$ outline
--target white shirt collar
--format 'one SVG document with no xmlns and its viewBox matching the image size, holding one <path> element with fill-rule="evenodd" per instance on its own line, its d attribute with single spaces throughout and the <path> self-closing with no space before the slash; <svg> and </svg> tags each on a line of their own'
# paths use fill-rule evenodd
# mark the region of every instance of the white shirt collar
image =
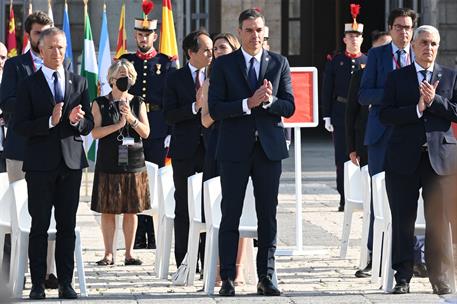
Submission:
<svg viewBox="0 0 457 304">
<path fill-rule="evenodd" d="M 433 72 L 434 68 L 434 63 L 432 63 L 430 67 L 426 69 L 425 69 L 419 65 L 415 60 L 414 62 L 415 68 L 417 72 L 419 72 L 423 70 L 427 70 L 429 72 Z"/>
<path fill-rule="evenodd" d="M 205 72 L 205 68 L 203 68 L 199 69 L 195 67 L 189 62 L 188 65 L 191 71 L 192 76 L 194 77 L 195 75 L 195 71 L 200 70 L 200 73 L 204 73 Z"/>
<path fill-rule="evenodd" d="M 42 67 L 42 71 L 47 79 L 50 80 L 52 79 L 53 81 L 53 75 L 56 70 L 51 69 L 44 65 Z M 57 70 L 59 81 L 64 80 L 64 70 L 63 66 L 60 66 Z"/>
<path fill-rule="evenodd" d="M 264 50 L 262 49 L 259 53 L 254 56 L 251 55 L 244 50 L 242 46 L 241 49 L 241 50 L 245 60 L 246 64 L 247 67 L 249 68 L 251 58 L 253 57 L 257 60 L 255 61 L 259 63 L 261 62 L 261 58 Z"/>
<path fill-rule="evenodd" d="M 397 50 L 401 49 L 393 43 L 395 42 L 393 42 L 391 43 L 392 47 L 393 54 L 396 54 Z M 409 54 L 410 50 L 410 44 L 409 44 L 405 46 L 406 47 L 402 49 L 404 50 L 406 54 Z"/>
</svg>

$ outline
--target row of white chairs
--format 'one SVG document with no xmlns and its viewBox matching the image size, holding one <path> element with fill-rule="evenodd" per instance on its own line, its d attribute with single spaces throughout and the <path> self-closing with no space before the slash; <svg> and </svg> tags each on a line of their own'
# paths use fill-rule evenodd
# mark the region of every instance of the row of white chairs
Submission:
<svg viewBox="0 0 457 304">
<path fill-rule="evenodd" d="M 371 281 L 374 283 L 379 283 L 381 278 L 382 287 L 385 292 L 390 292 L 393 287 L 394 272 L 391 263 L 392 239 L 392 221 L 390 208 L 385 185 L 385 173 L 383 172 L 374 175 L 371 180 L 368 171 L 368 165 L 360 168 L 352 163 L 351 161 L 347 161 L 344 166 L 345 208 L 340 253 L 341 258 L 346 258 L 353 212 L 363 210 L 363 215 L 362 234 L 360 246 L 360 268 L 364 268 L 367 264 L 368 258 L 368 253 L 367 244 L 371 211 L 370 210 L 371 191 L 372 190 L 374 219 L 373 232 L 372 271 Z M 425 234 L 424 202 L 421 195 L 419 195 L 417 216 L 415 226 L 415 234 L 420 235 Z M 450 271 L 452 286 L 455 290 L 454 275 L 453 271 Z"/>
<path fill-rule="evenodd" d="M 24 286 L 24 277 L 27 269 L 29 236 L 31 224 L 31 219 L 28 208 L 27 182 L 23 179 L 9 185 L 7 173 L 0 173 L 0 205 L 2 209 L 0 216 L 0 269 L 2 265 L 5 234 L 11 234 L 11 256 L 10 265 L 9 286 L 13 296 L 21 299 Z M 81 296 L 88 297 L 85 275 L 81 244 L 80 231 L 76 226 L 75 233 L 76 237 L 75 244 L 75 252 L 76 268 Z M 54 217 L 54 213 L 52 211 L 50 227 L 48 231 L 48 240 L 55 243 L 56 235 L 56 223 Z"/>
</svg>

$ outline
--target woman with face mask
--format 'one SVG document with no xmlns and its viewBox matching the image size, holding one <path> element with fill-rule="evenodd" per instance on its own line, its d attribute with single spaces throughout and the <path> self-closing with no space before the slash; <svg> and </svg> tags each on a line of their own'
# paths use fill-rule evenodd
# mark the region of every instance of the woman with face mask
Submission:
<svg viewBox="0 0 457 304">
<path fill-rule="evenodd" d="M 130 86 L 134 84 L 137 76 L 134 66 L 128 61 L 123 59 L 112 64 L 109 68 L 107 78 L 112 88 L 109 94 L 95 99 L 92 106 L 92 113 L 94 117 L 94 128 L 92 132 L 93 139 L 99 139 L 93 187 L 91 209 L 101 214 L 101 226 L 104 242 L 105 251 L 104 258 L 96 263 L 102 266 L 113 265 L 113 245 L 115 229 L 115 214 L 123 214 L 123 230 L 125 242 L 125 265 L 141 265 L 142 261 L 132 256 L 133 244 L 137 227 L 137 213 L 150 208 L 148 180 L 143 151 L 142 139 L 147 138 L 150 133 L 145 104 L 142 98 L 128 93 Z"/>
</svg>

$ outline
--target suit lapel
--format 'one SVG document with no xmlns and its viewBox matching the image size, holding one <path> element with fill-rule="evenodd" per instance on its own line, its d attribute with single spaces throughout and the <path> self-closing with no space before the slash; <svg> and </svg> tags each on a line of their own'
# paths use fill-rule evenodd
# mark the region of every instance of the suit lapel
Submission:
<svg viewBox="0 0 457 304">
<path fill-rule="evenodd" d="M 384 47 L 384 54 L 383 58 L 385 59 L 384 64 L 384 66 L 387 72 L 386 74 L 392 71 L 393 71 L 392 54 L 393 52 L 392 47 L 392 43 L 389 44 Z"/>
<path fill-rule="evenodd" d="M 433 73 L 432 75 L 431 84 L 434 84 L 437 80 L 441 79 L 442 75 L 442 70 L 441 66 L 435 63 Z M 439 83 L 438 86 L 439 88 Z"/>
<path fill-rule="evenodd" d="M 23 60 L 23 66 L 26 71 L 27 75 L 31 75 L 34 73 L 35 73 L 33 60 L 32 59 L 31 51 L 30 50 L 24 54 L 22 58 Z"/>
<path fill-rule="evenodd" d="M 56 105 L 55 104 L 54 98 L 51 90 L 48 84 L 44 74 L 41 69 L 37 72 L 38 76 L 39 82 L 37 85 L 38 88 L 42 88 L 42 90 L 44 94 L 43 96 L 46 96 L 47 94 L 47 99 L 52 106 Z"/>
<path fill-rule="evenodd" d="M 245 81 L 249 88 L 249 83 L 247 77 L 247 69 L 245 59 L 241 50 L 241 47 L 240 49 L 235 52 L 238 52 L 237 57 L 238 64 L 240 69 L 241 73 L 242 74 Z"/>
<path fill-rule="evenodd" d="M 413 84 L 414 84 L 414 89 L 410 91 L 413 92 L 415 94 L 413 100 L 417 101 L 420 97 L 419 85 L 417 76 L 417 72 L 414 64 L 412 64 L 406 67 L 408 70 L 408 78 L 410 78 L 408 81 Z"/>
<path fill-rule="evenodd" d="M 73 86 L 72 82 L 72 78 L 70 73 L 66 70 L 64 71 L 65 83 L 64 104 L 63 109 L 63 114 L 68 109 L 69 103 L 69 96 L 71 95 Z"/>
<path fill-rule="evenodd" d="M 196 93 L 195 90 L 195 84 L 192 73 L 188 64 L 186 64 L 186 66 L 184 68 L 184 83 L 188 85 L 187 91 L 192 92 L 192 91 Z"/>
<path fill-rule="evenodd" d="M 265 80 L 265 75 L 267 70 L 270 59 L 270 57 L 267 51 L 265 50 L 264 49 L 261 57 L 260 70 L 258 81 L 258 85 L 262 85 L 264 78 Z"/>
</svg>

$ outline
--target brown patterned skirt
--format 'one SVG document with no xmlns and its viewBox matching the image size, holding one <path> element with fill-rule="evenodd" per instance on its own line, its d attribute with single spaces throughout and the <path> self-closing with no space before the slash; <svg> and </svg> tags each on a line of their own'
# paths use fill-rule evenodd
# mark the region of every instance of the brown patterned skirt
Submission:
<svg viewBox="0 0 457 304">
<path fill-rule="evenodd" d="M 150 208 L 150 197 L 148 183 L 148 177 L 146 171 L 130 173 L 105 173 L 96 171 L 94 175 L 94 180 L 92 196 L 91 210 L 101 213 L 113 214 L 134 213 L 139 213 Z"/>
</svg>

